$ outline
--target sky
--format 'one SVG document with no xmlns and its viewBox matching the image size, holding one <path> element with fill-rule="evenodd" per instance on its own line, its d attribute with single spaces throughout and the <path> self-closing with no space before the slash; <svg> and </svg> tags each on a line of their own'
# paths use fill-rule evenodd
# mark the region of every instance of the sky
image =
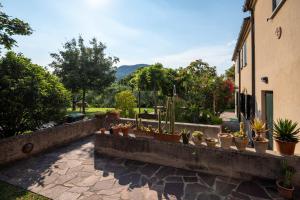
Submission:
<svg viewBox="0 0 300 200">
<path fill-rule="evenodd" d="M 16 36 L 19 45 L 12 50 L 19 52 L 32 59 L 34 63 L 45 66 L 51 63 L 50 53 L 55 53 L 62 49 L 62 45 L 66 42 L 81 35 L 86 42 L 95 37 L 107 46 L 106 53 L 110 56 L 117 56 L 121 60 L 116 66 L 142 63 L 149 64 L 160 62 L 166 67 L 172 68 L 185 67 L 194 60 L 201 59 L 216 67 L 219 75 L 232 65 L 231 59 L 243 18 L 246 14 L 241 11 L 244 0 L 130 0 L 0 0 L 6 13 L 11 16 L 19 18 L 29 23 L 35 32 L 29 36 Z"/>
</svg>

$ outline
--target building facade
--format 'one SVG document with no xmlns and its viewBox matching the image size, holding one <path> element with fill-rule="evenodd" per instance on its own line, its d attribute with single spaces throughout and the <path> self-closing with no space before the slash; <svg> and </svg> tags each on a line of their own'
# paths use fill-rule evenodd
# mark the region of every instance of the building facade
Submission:
<svg viewBox="0 0 300 200">
<path fill-rule="evenodd" d="M 270 130 L 268 134 L 270 141 L 269 148 L 273 149 L 272 134 L 273 121 L 279 118 L 287 118 L 296 121 L 300 124 L 300 37 L 300 0 L 246 0 L 244 6 L 244 11 L 249 13 L 249 17 L 245 18 L 242 26 L 234 53 L 232 58 L 235 63 L 236 69 L 236 83 L 237 88 L 236 95 L 236 108 L 239 119 L 247 123 L 249 136 L 252 134 L 249 128 L 249 121 L 255 117 L 258 117 L 264 120 Z M 296 153 L 300 154 L 300 144 L 296 145 Z"/>
</svg>

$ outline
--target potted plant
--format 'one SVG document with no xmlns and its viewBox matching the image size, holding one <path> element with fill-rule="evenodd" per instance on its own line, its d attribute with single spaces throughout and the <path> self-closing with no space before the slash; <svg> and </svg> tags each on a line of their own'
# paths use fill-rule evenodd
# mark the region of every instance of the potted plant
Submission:
<svg viewBox="0 0 300 200">
<path fill-rule="evenodd" d="M 105 128 L 101 128 L 100 130 L 101 134 L 105 134 L 106 129 Z"/>
<path fill-rule="evenodd" d="M 113 135 L 118 136 L 119 136 L 119 134 L 120 130 L 121 130 L 119 125 L 115 125 L 113 126 L 112 127 Z"/>
<path fill-rule="evenodd" d="M 244 131 L 244 123 L 242 122 L 240 122 L 240 131 L 236 132 L 232 135 L 234 135 L 234 141 L 236 146 L 238 150 L 243 151 L 245 151 L 248 144 L 248 138 L 245 132 Z"/>
<path fill-rule="evenodd" d="M 228 133 L 231 131 L 226 128 L 225 129 L 226 132 L 224 133 L 219 133 L 218 136 L 220 144 L 221 147 L 225 149 L 229 149 L 232 144 L 232 140 L 233 138 L 232 134 Z"/>
<path fill-rule="evenodd" d="M 288 119 L 278 119 L 276 123 L 274 125 L 274 131 L 273 129 L 274 134 L 273 136 L 275 140 L 275 145 L 277 150 L 280 154 L 287 155 L 293 155 L 294 153 L 296 144 L 300 141 L 297 135 L 300 131 L 299 127 L 297 129 L 298 123 Z"/>
<path fill-rule="evenodd" d="M 165 118 L 165 125 L 166 129 L 164 131 L 163 128 L 161 126 L 161 113 L 159 110 L 158 115 L 158 133 L 156 134 L 154 134 L 155 139 L 163 141 L 174 142 L 179 142 L 181 137 L 181 134 L 176 133 L 175 130 L 175 97 L 173 96 L 174 97 L 169 97 L 167 98 L 167 102 Z"/>
<path fill-rule="evenodd" d="M 208 137 L 209 138 L 205 138 L 205 141 L 208 147 L 214 148 L 218 142 L 217 143 L 217 139 Z"/>
<path fill-rule="evenodd" d="M 194 131 L 192 134 L 192 142 L 193 140 L 194 144 L 199 145 L 201 145 L 203 138 L 204 135 L 203 132 L 199 131 Z"/>
<path fill-rule="evenodd" d="M 253 139 L 255 151 L 259 153 L 265 153 L 268 147 L 268 143 L 270 141 L 265 138 L 265 133 L 267 130 L 265 128 L 265 123 L 261 120 L 257 118 L 255 118 L 251 124 L 251 128 L 255 133 L 255 137 Z"/>
<path fill-rule="evenodd" d="M 121 131 L 123 134 L 123 136 L 127 137 L 130 129 L 132 126 L 132 124 L 130 123 L 125 123 L 127 124 L 122 124 L 120 127 Z"/>
<path fill-rule="evenodd" d="M 185 129 L 181 132 L 181 135 L 183 144 L 189 144 L 189 139 L 191 134 L 190 131 L 189 131 Z"/>
<path fill-rule="evenodd" d="M 287 199 L 292 199 L 293 197 L 294 187 L 292 184 L 292 178 L 296 171 L 295 170 L 293 167 L 287 165 L 287 161 L 283 159 L 282 164 L 282 170 L 281 168 L 282 177 L 281 179 L 276 181 L 277 188 L 279 195 Z"/>
</svg>

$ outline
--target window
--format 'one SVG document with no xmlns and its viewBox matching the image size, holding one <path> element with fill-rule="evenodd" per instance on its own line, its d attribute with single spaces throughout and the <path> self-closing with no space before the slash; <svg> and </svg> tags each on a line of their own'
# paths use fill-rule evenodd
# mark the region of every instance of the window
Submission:
<svg viewBox="0 0 300 200">
<path fill-rule="evenodd" d="M 247 48 L 246 41 L 243 46 L 243 66 L 244 68 L 247 64 Z"/>
<path fill-rule="evenodd" d="M 273 3 L 272 8 L 272 10 L 275 11 L 278 6 L 279 6 L 282 1 L 283 0 L 272 0 L 272 5 Z"/>
</svg>

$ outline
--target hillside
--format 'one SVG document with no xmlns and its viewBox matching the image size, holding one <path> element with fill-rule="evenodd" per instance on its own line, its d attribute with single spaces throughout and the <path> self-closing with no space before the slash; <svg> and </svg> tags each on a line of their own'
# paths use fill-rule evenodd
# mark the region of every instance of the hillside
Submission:
<svg viewBox="0 0 300 200">
<path fill-rule="evenodd" d="M 138 64 L 134 65 L 123 65 L 117 68 L 116 76 L 118 80 L 119 80 L 132 73 L 138 69 L 139 68 L 144 67 L 149 65 L 146 64 Z"/>
</svg>

